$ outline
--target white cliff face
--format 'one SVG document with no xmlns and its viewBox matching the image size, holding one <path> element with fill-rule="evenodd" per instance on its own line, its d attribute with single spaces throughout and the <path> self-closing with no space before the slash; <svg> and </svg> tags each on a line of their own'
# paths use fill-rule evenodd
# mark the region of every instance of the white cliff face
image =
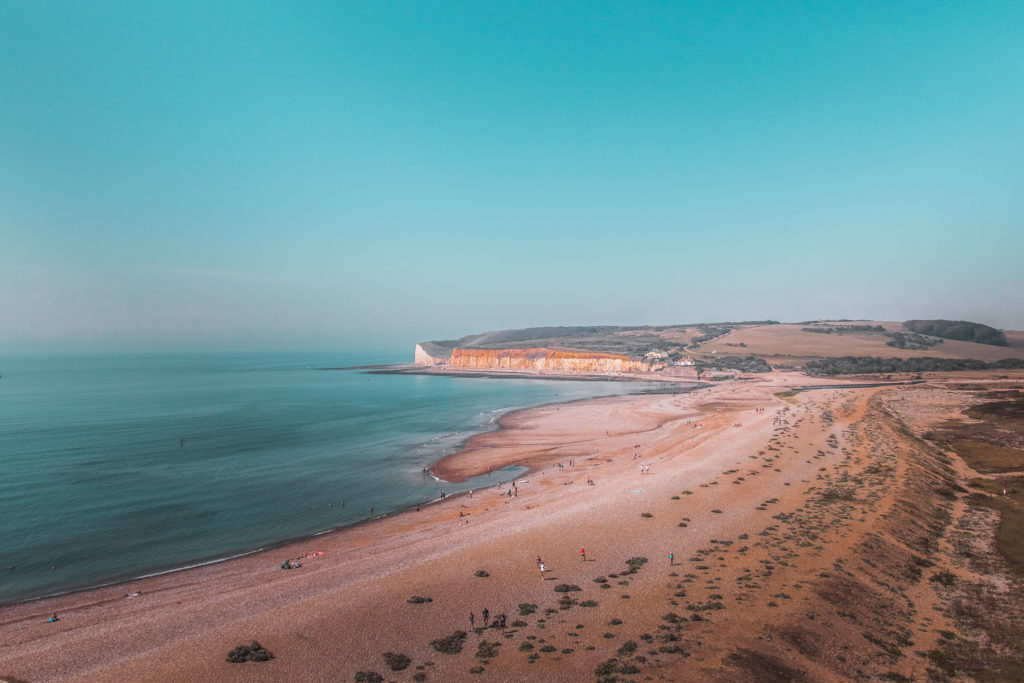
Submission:
<svg viewBox="0 0 1024 683">
<path fill-rule="evenodd" d="M 414 354 L 414 365 L 419 366 L 432 366 L 444 364 L 445 359 L 432 356 L 425 351 L 420 344 L 416 344 Z"/>
</svg>

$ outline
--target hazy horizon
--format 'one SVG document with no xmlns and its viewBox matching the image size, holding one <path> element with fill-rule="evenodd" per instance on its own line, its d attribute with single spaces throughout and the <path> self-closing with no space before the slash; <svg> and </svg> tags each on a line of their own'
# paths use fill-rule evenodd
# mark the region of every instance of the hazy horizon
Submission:
<svg viewBox="0 0 1024 683">
<path fill-rule="evenodd" d="M 409 349 L 420 340 L 454 338 L 486 330 L 559 325 L 650 325 L 760 319 L 961 319 L 1024 330 L 1024 95 L 1024 3 L 817 3 L 771 6 L 760 3 L 619 4 L 529 3 L 197 3 L 100 3 L 3 3 L 0 11 L 0 352 Z"/>
</svg>

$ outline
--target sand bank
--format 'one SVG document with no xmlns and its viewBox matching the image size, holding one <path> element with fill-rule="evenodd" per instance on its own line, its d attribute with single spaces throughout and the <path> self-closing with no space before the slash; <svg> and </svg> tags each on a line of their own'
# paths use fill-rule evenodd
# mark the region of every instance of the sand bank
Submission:
<svg viewBox="0 0 1024 683">
<path fill-rule="evenodd" d="M 963 562 L 954 527 L 970 516 L 982 548 L 987 527 L 955 491 L 964 475 L 916 437 L 909 424 L 956 411 L 956 400 L 937 387 L 843 388 L 776 396 L 796 378 L 774 375 L 753 382 L 721 384 L 692 394 L 617 397 L 535 409 L 508 416 L 501 431 L 475 437 L 463 452 L 436 465 L 447 478 L 467 477 L 514 462 L 532 467 L 508 497 L 509 482 L 265 554 L 75 595 L 0 610 L 0 674 L 30 680 L 351 681 L 359 671 L 377 671 L 388 680 L 587 680 L 599 669 L 673 680 L 749 678 L 835 680 L 887 674 L 923 679 L 936 660 L 914 652 L 942 651 L 945 634 L 968 637 L 949 607 L 954 590 L 928 577 L 949 570 L 963 583 L 991 581 Z M 276 657 L 267 663 L 228 664 L 227 651 L 256 639 Z M 460 654 L 441 654 L 430 643 L 460 630 L 469 632 Z M 484 608 L 507 617 L 505 628 L 470 631 L 469 612 L 480 629 Z M 382 656 L 388 651 L 411 658 L 409 667 L 393 673 Z M 280 570 L 281 560 L 323 550 L 296 570 Z M 519 605 L 537 605 L 536 612 L 521 615 Z M 55 610 L 62 619 L 49 625 L 44 617 Z M 540 577 L 537 555 L 550 571 Z M 580 591 L 555 592 L 562 584 Z M 990 573 L 1002 571 L 991 557 Z"/>
</svg>

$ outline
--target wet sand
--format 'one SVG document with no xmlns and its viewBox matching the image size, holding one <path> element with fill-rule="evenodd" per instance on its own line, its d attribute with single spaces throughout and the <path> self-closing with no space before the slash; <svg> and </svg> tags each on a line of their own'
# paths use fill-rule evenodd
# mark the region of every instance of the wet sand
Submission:
<svg viewBox="0 0 1024 683">
<path fill-rule="evenodd" d="M 920 680 L 943 665 L 930 653 L 979 639 L 955 609 L 959 589 L 970 584 L 1000 590 L 1007 615 L 1019 608 L 1020 591 L 991 548 L 994 521 L 966 503 L 966 467 L 920 440 L 914 431 L 957 412 L 959 398 L 939 385 L 827 389 L 791 395 L 777 393 L 807 378 L 774 374 L 751 381 L 726 383 L 691 394 L 616 397 L 522 411 L 506 417 L 501 431 L 479 436 L 434 468 L 447 479 L 461 479 L 517 462 L 531 468 L 508 497 L 509 482 L 287 547 L 218 564 L 93 591 L 0 609 L 0 675 L 29 680 L 152 681 L 338 681 L 372 670 L 388 680 L 594 680 L 596 672 L 671 680 L 844 680 L 892 674 Z M 276 656 L 269 663 L 226 663 L 228 650 L 255 640 Z M 469 631 L 460 654 L 439 653 L 430 643 L 460 630 Z M 507 616 L 505 629 L 481 629 L 484 608 Z M 383 654 L 406 654 L 412 661 L 403 671 L 390 671 Z M 281 560 L 323 550 L 295 570 L 280 570 Z M 942 571 L 956 577 L 953 585 L 931 579 Z M 971 558 L 965 558 L 963 534 L 972 533 Z M 549 570 L 542 578 L 535 562 L 539 554 Z M 521 616 L 519 605 L 537 605 L 537 611 Z M 556 592 L 560 585 L 579 586 L 580 591 Z M 57 624 L 45 623 L 51 611 L 61 615 Z M 483 641 L 493 645 L 491 654 L 477 650 Z M 479 632 L 470 631 L 470 611 Z"/>
</svg>

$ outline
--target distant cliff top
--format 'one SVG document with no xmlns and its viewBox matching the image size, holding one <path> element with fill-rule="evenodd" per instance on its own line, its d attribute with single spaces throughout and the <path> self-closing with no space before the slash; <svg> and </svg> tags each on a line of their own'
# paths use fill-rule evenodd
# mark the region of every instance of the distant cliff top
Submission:
<svg viewBox="0 0 1024 683">
<path fill-rule="evenodd" d="M 573 326 L 541 327 L 493 331 L 470 335 L 458 339 L 419 342 L 424 351 L 437 358 L 449 357 L 453 349 L 487 349 L 546 348 L 554 350 L 600 352 L 640 358 L 649 353 L 662 352 L 685 356 L 684 348 L 720 336 L 740 327 L 772 325 L 777 321 L 748 321 L 742 322 L 686 324 L 663 326 Z"/>
<path fill-rule="evenodd" d="M 692 359 L 711 367 L 721 364 L 725 357 L 759 357 L 778 367 L 797 368 L 814 359 L 851 356 L 858 357 L 913 358 L 924 357 L 974 359 L 990 362 L 1010 358 L 1024 358 L 1024 332 L 1002 331 L 977 323 L 937 320 L 897 322 L 840 319 L 782 323 L 773 320 L 682 324 L 659 326 L 558 326 L 490 331 L 454 339 L 420 342 L 421 349 L 435 359 L 449 359 L 454 348 L 488 350 L 541 348 L 559 351 L 599 352 L 625 356 L 631 359 L 673 363 L 685 359 Z"/>
</svg>

